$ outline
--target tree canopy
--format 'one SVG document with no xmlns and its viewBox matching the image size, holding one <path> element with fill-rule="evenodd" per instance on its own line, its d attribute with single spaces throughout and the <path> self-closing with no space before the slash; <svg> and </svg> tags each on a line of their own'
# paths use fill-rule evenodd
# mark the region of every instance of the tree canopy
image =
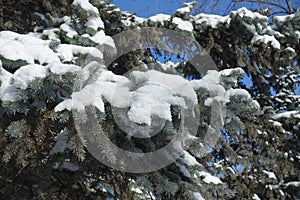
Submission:
<svg viewBox="0 0 300 200">
<path fill-rule="evenodd" d="M 192 15 L 196 2 L 186 3 L 172 15 L 159 14 L 148 18 L 138 17 L 131 13 L 122 11 L 108 1 L 81 0 L 59 1 L 1 1 L 0 2 L 0 103 L 0 194 L 3 199 L 300 199 L 300 130 L 299 64 L 300 58 L 300 12 L 296 11 L 287 15 L 269 17 L 242 7 L 225 16 L 203 14 Z M 171 140 L 175 151 L 161 157 L 166 160 L 170 154 L 175 161 L 161 168 L 144 172 L 140 169 L 150 169 L 154 162 L 145 163 L 142 157 L 165 147 Z M 133 153 L 125 159 L 114 150 L 115 146 Z M 150 137 L 148 133 L 157 130 L 157 134 Z M 133 164 L 130 170 L 121 170 Z M 107 163 L 99 162 L 103 157 Z M 94 153 L 101 147 L 103 151 Z M 133 48 L 132 44 L 142 45 Z M 134 162 L 140 158 L 143 162 Z M 200 57 L 192 57 L 199 53 Z"/>
</svg>

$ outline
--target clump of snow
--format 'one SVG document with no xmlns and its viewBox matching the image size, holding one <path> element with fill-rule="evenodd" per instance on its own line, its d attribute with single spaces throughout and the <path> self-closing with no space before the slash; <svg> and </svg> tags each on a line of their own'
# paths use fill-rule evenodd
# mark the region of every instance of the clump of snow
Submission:
<svg viewBox="0 0 300 200">
<path fill-rule="evenodd" d="M 157 15 L 149 17 L 149 20 L 152 21 L 157 22 L 161 22 L 163 25 L 164 21 L 166 21 L 170 20 L 170 15 L 164 14 L 157 14 Z"/>
<path fill-rule="evenodd" d="M 135 102 L 128 113 L 129 118 L 133 121 L 140 124 L 145 123 L 149 125 L 151 124 L 151 113 L 161 117 L 162 118 L 171 121 L 172 117 L 170 112 L 168 112 L 171 104 L 180 105 L 176 102 L 177 98 L 172 96 L 172 92 L 171 94 L 166 88 L 161 87 L 158 85 L 148 85 L 139 89 L 133 94 L 131 99 L 132 103 Z M 155 96 L 151 95 L 155 93 Z"/>
<path fill-rule="evenodd" d="M 183 6 L 185 7 L 177 9 L 176 12 L 183 13 L 190 13 L 193 9 L 196 4 L 196 1 L 191 1 L 193 2 L 183 3 Z"/>
<path fill-rule="evenodd" d="M 294 53 L 295 53 L 295 50 L 293 48 L 289 47 L 288 47 L 284 50 L 290 51 Z"/>
<path fill-rule="evenodd" d="M 186 80 L 179 76 L 167 74 L 162 73 L 157 71 L 152 70 L 144 73 L 136 73 L 132 75 L 137 76 L 142 76 L 146 75 L 148 78 L 148 82 L 143 86 L 139 88 L 131 95 L 130 102 L 130 109 L 128 113 L 128 116 L 131 121 L 141 124 L 143 123 L 151 125 L 151 121 L 152 115 L 156 115 L 163 119 L 172 121 L 172 118 L 170 110 L 170 105 L 177 105 L 183 108 L 187 107 L 184 97 L 185 97 L 191 100 L 195 105 L 197 101 L 196 93 L 188 87 L 190 87 Z"/>
<path fill-rule="evenodd" d="M 292 19 L 296 17 L 296 15 L 294 14 L 289 14 L 291 15 L 279 16 L 274 16 L 273 19 L 275 22 L 279 22 L 283 23 Z"/>
<path fill-rule="evenodd" d="M 78 72 L 81 68 L 79 66 L 71 64 L 54 63 L 50 63 L 52 64 L 47 65 L 47 69 L 48 67 L 52 73 L 57 74 L 66 74 L 68 72 L 74 73 Z"/>
<path fill-rule="evenodd" d="M 191 12 L 191 8 L 187 7 L 182 7 L 184 8 L 180 8 L 176 10 L 176 12 L 183 13 L 187 13 Z"/>
<path fill-rule="evenodd" d="M 166 74 L 158 71 L 152 70 L 146 72 L 149 76 L 149 82 L 159 83 L 160 84 L 166 87 L 167 87 L 176 94 L 181 97 L 185 97 L 195 104 L 197 103 L 197 97 L 196 95 L 190 86 L 189 82 L 180 76 L 176 75 L 168 74 Z"/>
<path fill-rule="evenodd" d="M 231 96 L 238 96 L 241 97 L 239 98 L 243 100 L 247 100 L 251 99 L 251 96 L 247 90 L 243 89 L 229 89 L 227 92 L 228 95 Z"/>
<path fill-rule="evenodd" d="M 193 192 L 193 195 L 195 199 L 200 200 L 205 200 L 199 192 Z"/>
<path fill-rule="evenodd" d="M 273 117 L 271 118 L 275 119 L 286 118 L 290 118 L 292 117 L 300 119 L 300 115 L 299 111 L 287 111 L 277 114 L 273 115 Z"/>
<path fill-rule="evenodd" d="M 42 33 L 43 35 L 48 36 L 49 40 L 55 40 L 53 41 L 58 40 L 59 40 L 59 36 L 55 33 L 59 32 L 60 29 L 58 28 L 52 28 L 50 29 L 44 29 Z"/>
<path fill-rule="evenodd" d="M 0 46 L 4 47 L 6 48 L 0 48 L 0 55 L 7 59 L 15 61 L 21 59 L 19 60 L 24 60 L 29 63 L 34 64 L 36 59 L 40 64 L 47 63 L 55 62 L 59 62 L 59 58 L 49 47 L 50 40 L 44 40 L 34 37 L 30 34 L 24 35 L 16 33 L 9 31 L 2 31 L 0 34 Z"/>
<path fill-rule="evenodd" d="M 279 122 L 271 120 L 268 121 L 274 124 L 273 125 L 278 127 L 282 127 L 282 124 Z"/>
<path fill-rule="evenodd" d="M 117 78 L 120 76 L 115 75 L 110 72 L 102 72 L 97 81 L 87 85 L 77 92 L 75 92 L 71 95 L 72 99 L 67 99 L 62 102 L 55 107 L 55 111 L 57 112 L 65 109 L 70 110 L 75 109 L 73 110 L 84 111 L 85 106 L 93 105 L 97 107 L 101 112 L 104 112 L 104 106 L 103 97 L 107 100 L 114 106 L 122 108 L 129 107 L 129 95 L 130 95 L 128 86 L 124 83 L 123 79 L 126 78 L 122 76 L 122 78 Z M 114 95 L 118 94 L 118 99 Z"/>
<path fill-rule="evenodd" d="M 275 49 L 280 49 L 281 46 L 279 42 L 274 36 L 266 35 L 259 35 L 256 33 L 253 37 L 251 41 L 252 44 L 258 43 L 262 43 L 266 44 L 270 43 Z"/>
<path fill-rule="evenodd" d="M 115 48 L 115 44 L 113 39 L 109 36 L 105 35 L 104 31 L 102 30 L 100 31 L 99 31 L 93 36 L 91 36 L 87 34 L 83 34 L 82 37 L 86 37 L 90 39 L 94 42 L 100 45 L 105 44 L 110 46 L 114 48 Z"/>
<path fill-rule="evenodd" d="M 103 59 L 103 53 L 98 49 L 94 47 L 85 47 L 76 45 L 66 44 L 59 44 L 56 50 L 58 53 L 63 59 L 63 61 L 73 61 L 76 57 L 76 55 L 81 54 L 89 54 L 97 58 Z"/>
<path fill-rule="evenodd" d="M 209 173 L 202 171 L 201 171 L 199 175 L 201 176 L 199 177 L 203 177 L 202 181 L 203 181 L 209 184 L 209 183 L 216 184 L 216 185 L 219 184 L 223 184 L 221 180 L 217 177 L 213 176 Z"/>
<path fill-rule="evenodd" d="M 232 167 L 227 167 L 227 168 L 232 174 L 236 174 Z"/>
<path fill-rule="evenodd" d="M 291 186 L 300 187 L 300 181 L 294 181 L 290 182 L 284 184 L 287 186 Z"/>
<path fill-rule="evenodd" d="M 136 90 L 132 95 L 130 100 L 132 105 L 128 114 L 130 120 L 139 124 L 145 123 L 151 126 L 152 115 L 156 115 L 163 119 L 167 120 L 172 121 L 172 116 L 170 110 L 170 105 L 176 105 L 180 106 L 185 103 L 182 98 L 176 96 L 167 88 L 158 84 L 150 84 Z"/>
<path fill-rule="evenodd" d="M 86 23 L 85 26 L 91 28 L 96 31 L 99 29 L 104 29 L 104 24 L 100 17 L 98 16 L 96 17 L 90 17 Z"/>
<path fill-rule="evenodd" d="M 178 28 L 185 31 L 192 32 L 193 30 L 193 26 L 191 22 L 180 19 L 182 18 L 174 17 L 172 21 L 172 22 L 176 24 Z"/>
<path fill-rule="evenodd" d="M 70 38 L 72 38 L 77 35 L 79 34 L 72 28 L 67 24 L 65 23 L 61 25 L 60 28 L 62 30 L 66 32 L 67 33 L 66 36 Z"/>
<path fill-rule="evenodd" d="M 269 179 L 277 179 L 275 174 L 272 172 L 268 172 L 270 171 L 263 170 L 263 173 L 267 174 Z"/>
<path fill-rule="evenodd" d="M 240 76 L 244 74 L 244 70 L 238 67 L 238 68 L 229 69 L 225 69 L 221 71 L 220 72 L 221 75 L 226 76 L 233 76 L 231 75 L 236 74 Z"/>
<path fill-rule="evenodd" d="M 177 68 L 180 63 L 174 63 L 171 61 L 169 61 L 165 63 L 160 63 L 163 70 L 165 70 Z"/>
<path fill-rule="evenodd" d="M 1 65 L 2 65 L 1 60 L 0 61 L 0 79 L 1 83 L 0 92 L 0 97 L 1 101 L 5 102 L 6 101 L 10 101 L 12 102 L 16 100 L 16 93 L 14 88 L 10 83 L 10 82 L 12 79 L 13 75 L 4 69 L 3 69 Z"/>
<path fill-rule="evenodd" d="M 257 194 L 254 194 L 252 198 L 254 200 L 261 200 L 258 196 Z"/>
<path fill-rule="evenodd" d="M 146 21 L 146 19 L 141 17 L 139 17 L 135 15 L 132 12 L 124 11 L 122 12 L 125 17 L 121 20 L 124 25 L 126 26 L 137 25 L 141 24 Z"/>
<path fill-rule="evenodd" d="M 217 27 L 219 23 L 228 24 L 230 23 L 231 19 L 229 16 L 223 16 L 208 14 L 200 13 L 202 14 L 199 14 L 194 17 L 196 25 L 197 24 L 206 24 L 207 26 L 211 26 L 213 28 L 217 28 Z"/>
<path fill-rule="evenodd" d="M 96 106 L 101 112 L 104 112 L 104 105 L 103 98 L 107 100 L 112 106 L 120 108 L 130 108 L 128 112 L 128 116 L 131 121 L 140 124 L 146 124 L 151 125 L 151 120 L 153 115 L 156 115 L 163 119 L 172 120 L 170 108 L 171 105 L 177 105 L 186 109 L 186 103 L 185 99 L 187 99 L 195 105 L 197 102 L 197 98 L 195 92 L 189 86 L 188 81 L 179 76 L 167 74 L 152 70 L 147 72 L 133 73 L 128 77 L 135 80 L 139 80 L 141 76 L 148 77 L 148 80 L 140 87 L 133 91 L 130 91 L 130 84 L 127 82 L 131 80 L 125 81 L 118 76 L 113 74 L 110 72 L 102 72 L 96 82 L 87 85 L 81 90 L 72 94 L 72 99 L 65 100 L 54 109 L 58 111 L 65 109 L 71 110 L 72 109 L 83 111 L 85 106 L 92 105 Z"/>
<path fill-rule="evenodd" d="M 268 17 L 260 14 L 261 13 L 255 12 L 253 12 L 244 7 L 241 8 L 236 11 L 232 11 L 231 13 L 235 15 L 239 15 L 241 18 L 248 17 L 252 19 L 258 18 L 259 19 L 263 20 L 268 21 Z"/>
<path fill-rule="evenodd" d="M 198 161 L 196 160 L 194 156 L 193 156 L 188 152 L 184 150 L 183 152 L 184 154 L 184 162 L 189 166 L 191 166 L 200 165 Z"/>
<path fill-rule="evenodd" d="M 21 89 L 25 89 L 29 86 L 27 85 L 36 78 L 45 78 L 47 73 L 47 68 L 44 66 L 35 64 L 31 64 L 19 68 L 13 75 L 12 77 L 14 85 L 21 88 Z"/>
<path fill-rule="evenodd" d="M 225 103 L 229 102 L 229 99 L 227 93 L 225 89 L 220 83 L 220 73 L 214 70 L 209 70 L 205 76 L 200 80 L 194 80 L 190 82 L 195 91 L 201 88 L 206 89 L 208 92 L 209 90 L 210 97 L 204 101 L 206 106 L 210 106 L 213 101 L 215 100 L 219 102 Z"/>
<path fill-rule="evenodd" d="M 78 5 L 83 9 L 87 11 L 93 12 L 94 13 L 98 13 L 98 9 L 95 7 L 90 3 L 89 2 L 88 0 L 74 0 L 73 5 L 77 6 Z"/>
</svg>

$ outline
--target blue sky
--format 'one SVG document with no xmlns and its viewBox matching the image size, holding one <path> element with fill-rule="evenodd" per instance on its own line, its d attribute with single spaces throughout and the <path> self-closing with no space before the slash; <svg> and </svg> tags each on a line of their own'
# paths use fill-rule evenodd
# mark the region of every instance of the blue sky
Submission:
<svg viewBox="0 0 300 200">
<path fill-rule="evenodd" d="M 134 13 L 138 16 L 143 17 L 148 17 L 160 13 L 170 14 L 175 12 L 177 8 L 182 7 L 183 2 L 190 2 L 193 0 L 115 0 L 111 3 L 118 5 L 123 11 L 129 11 Z M 228 14 L 227 6 L 230 5 L 231 0 L 220 0 L 216 7 L 213 6 L 213 0 L 211 0 L 206 3 L 207 6 L 203 13 L 212 14 L 217 14 L 221 15 Z M 258 8 L 257 4 L 249 3 L 239 3 L 236 8 L 245 7 L 249 9 Z M 300 7 L 300 0 L 291 0 L 291 4 L 295 7 L 297 6 Z M 283 6 L 286 7 L 284 0 L 281 0 Z M 276 12 L 279 10 L 274 8 Z M 276 2 L 275 0 L 272 2 Z"/>
<path fill-rule="evenodd" d="M 118 5 L 121 9 L 121 10 L 128 11 L 135 13 L 136 13 L 137 16 L 144 17 L 148 17 L 154 15 L 158 13 L 164 13 L 169 14 L 174 12 L 177 8 L 181 7 L 182 3 L 187 1 L 181 0 L 163 0 L 165 1 L 157 0 L 115 0 L 111 3 Z"/>
</svg>

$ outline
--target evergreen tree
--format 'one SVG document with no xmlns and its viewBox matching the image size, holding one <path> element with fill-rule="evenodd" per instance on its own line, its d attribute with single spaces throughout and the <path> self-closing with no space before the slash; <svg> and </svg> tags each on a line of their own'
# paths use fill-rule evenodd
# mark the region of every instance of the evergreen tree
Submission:
<svg viewBox="0 0 300 200">
<path fill-rule="evenodd" d="M 8 31 L 0 32 L 0 56 L 0 98 L 1 102 L 0 111 L 0 193 L 3 199 L 292 199 L 299 199 L 300 175 L 299 131 L 300 125 L 299 87 L 300 17 L 299 12 L 289 15 L 269 18 L 243 8 L 224 16 L 200 14 L 195 16 L 190 15 L 196 3 L 188 3 L 171 15 L 157 15 L 145 20 L 127 12 L 122 12 L 116 6 L 103 1 L 74 0 L 57 2 L 47 1 L 18 1 L 15 10 L 10 6 L 12 2 L 0 1 L 12 13 L 20 13 L 11 20 L 6 12 L 0 17 L 2 29 L 28 33 L 24 34 Z M 194 131 L 182 128 L 182 124 L 193 123 L 185 120 L 185 116 L 195 113 L 197 128 L 195 134 L 185 134 L 179 146 L 175 162 L 159 170 L 145 173 L 126 172 L 109 167 L 98 161 L 88 147 L 101 145 L 105 147 L 104 155 L 110 163 L 120 166 L 127 161 L 119 159 L 110 142 L 121 148 L 136 153 L 147 153 L 162 148 L 181 131 L 188 133 Z M 217 70 L 207 70 L 204 66 L 210 66 L 213 62 L 201 63 L 205 69 L 192 65 L 198 61 L 187 62 L 183 54 L 192 55 L 182 46 L 177 48 L 178 38 L 164 36 L 164 42 L 142 49 L 134 49 L 115 59 L 123 45 L 139 39 L 139 31 L 124 40 L 115 34 L 144 27 L 164 28 L 177 31 L 195 40 L 204 47 L 214 61 Z M 132 131 L 146 130 L 162 121 L 166 122 L 160 132 L 150 139 L 130 137 L 121 124 L 129 125 Z M 159 38 L 161 31 L 151 31 L 148 38 Z M 202 78 L 190 81 L 183 79 L 193 76 Z M 129 102 L 125 99 L 130 95 L 135 99 Z M 179 63 L 171 63 L 175 56 Z M 152 104 L 161 109 L 152 110 Z M 158 87 L 154 82 L 168 87 Z M 247 86 L 246 81 L 251 82 L 251 87 Z M 174 52 L 168 52 L 168 45 Z M 155 59 L 156 55 L 165 59 Z M 179 90 L 177 86 L 182 86 L 184 90 Z M 240 81 L 247 76 L 249 80 Z M 172 94 L 166 88 L 172 88 Z M 190 148 L 184 149 L 186 143 Z M 118 93 L 112 94 L 115 89 Z"/>
</svg>

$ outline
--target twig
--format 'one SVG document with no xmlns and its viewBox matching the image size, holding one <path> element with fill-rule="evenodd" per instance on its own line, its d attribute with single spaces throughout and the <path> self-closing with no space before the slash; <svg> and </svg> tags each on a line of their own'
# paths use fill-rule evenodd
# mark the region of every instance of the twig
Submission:
<svg viewBox="0 0 300 200">
<path fill-rule="evenodd" d="M 261 4 L 270 5 L 280 8 L 285 11 L 285 12 L 290 14 L 290 11 L 285 7 L 279 4 L 272 2 L 268 2 L 260 0 L 231 0 L 236 3 L 237 3 L 241 2 L 239 3 L 244 2 L 257 3 Z M 286 0 L 288 1 L 290 0 Z"/>
</svg>

